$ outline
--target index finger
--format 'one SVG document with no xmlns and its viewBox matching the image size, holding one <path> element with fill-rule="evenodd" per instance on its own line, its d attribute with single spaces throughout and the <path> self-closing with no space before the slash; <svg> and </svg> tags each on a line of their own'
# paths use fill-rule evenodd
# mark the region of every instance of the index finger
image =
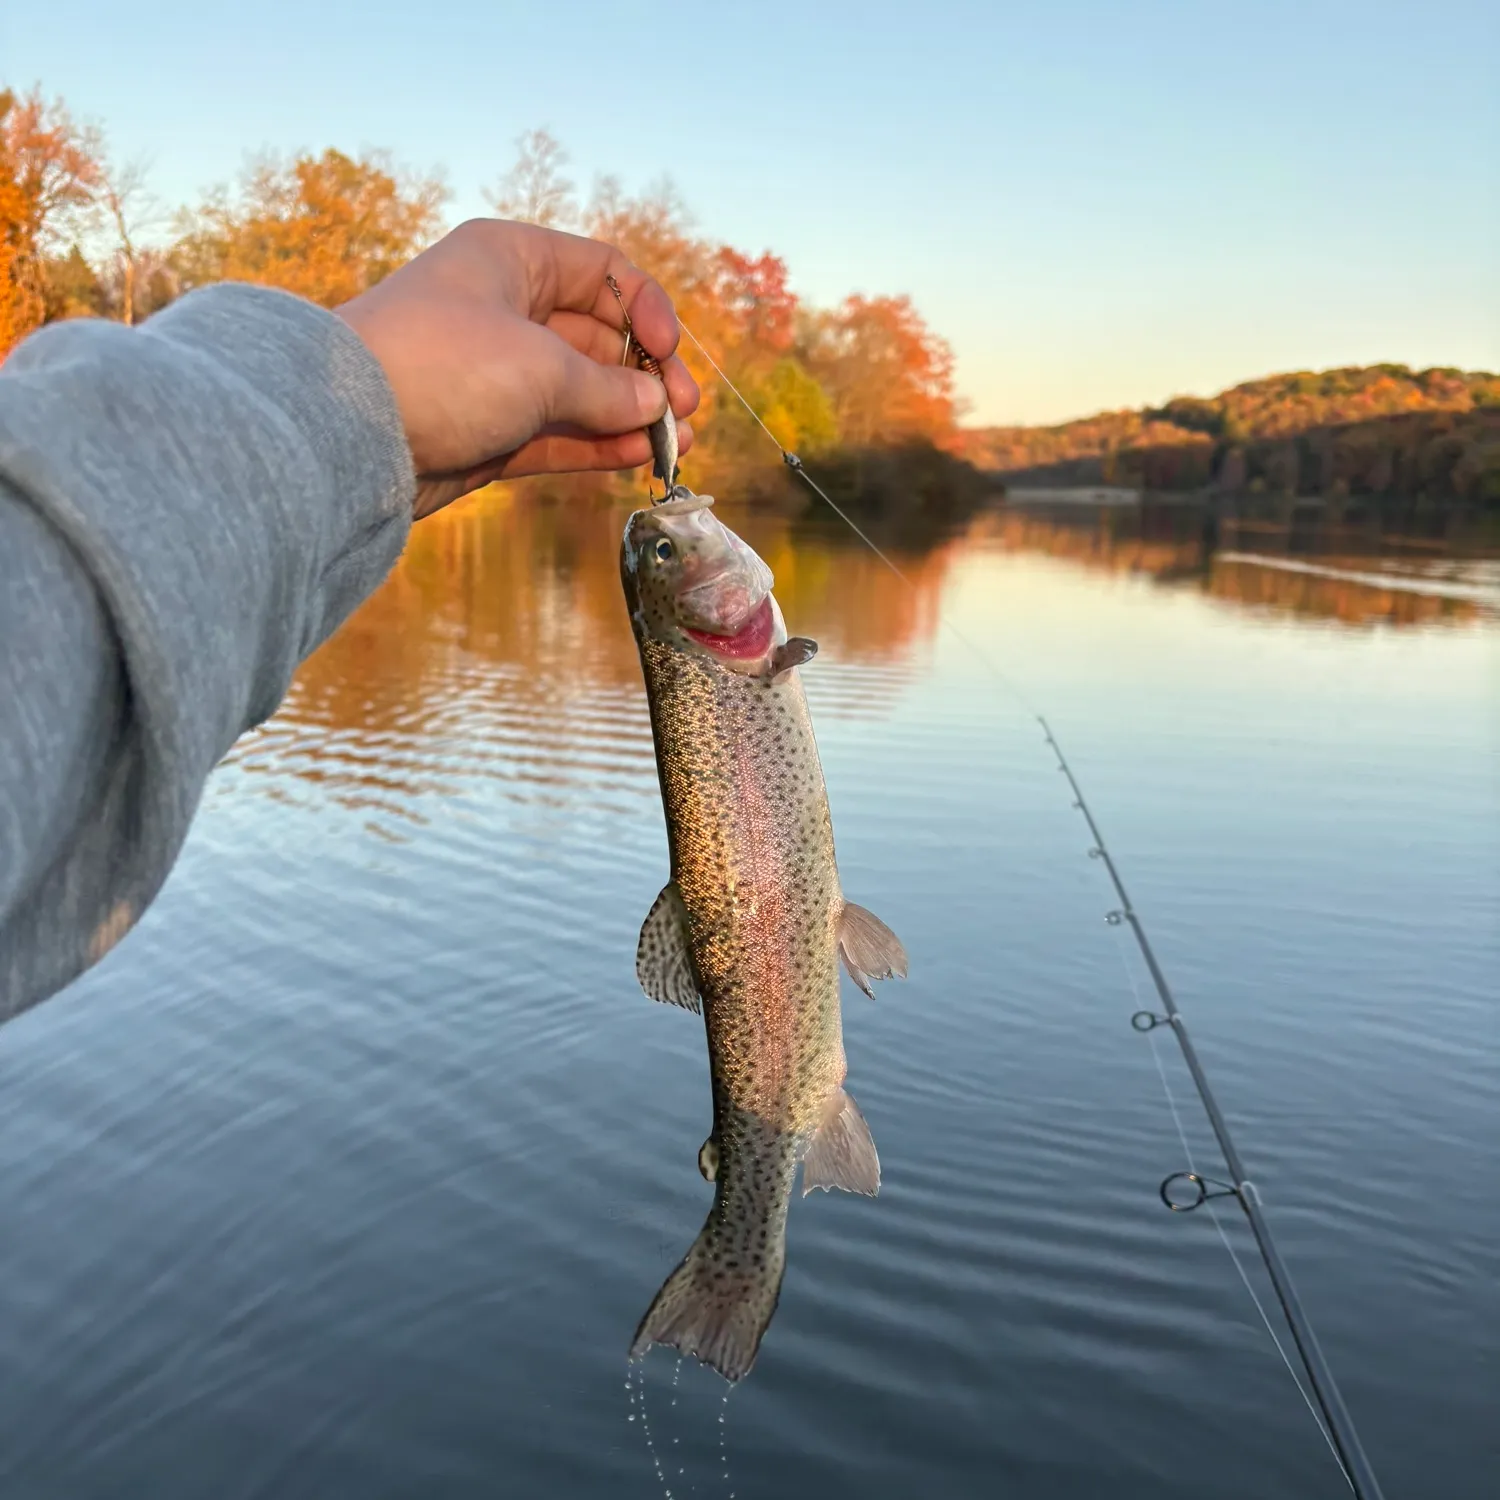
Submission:
<svg viewBox="0 0 1500 1500">
<path fill-rule="evenodd" d="M 671 300 L 661 285 L 609 243 L 555 231 L 548 234 L 548 249 L 552 275 L 552 308 L 588 313 L 605 324 L 623 330 L 620 307 L 605 277 L 614 276 L 630 315 L 633 332 L 645 351 L 663 361 L 676 351 L 681 331 Z"/>
</svg>

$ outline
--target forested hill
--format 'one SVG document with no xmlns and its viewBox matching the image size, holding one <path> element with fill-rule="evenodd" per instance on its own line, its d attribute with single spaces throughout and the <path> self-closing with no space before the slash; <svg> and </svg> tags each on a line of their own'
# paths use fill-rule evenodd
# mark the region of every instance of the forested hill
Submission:
<svg viewBox="0 0 1500 1500">
<path fill-rule="evenodd" d="M 1157 408 L 1108 412 L 1054 426 L 969 428 L 960 435 L 963 454 L 978 467 L 1003 474 L 1014 482 L 1143 484 L 1161 489 L 1191 489 L 1208 485 L 1323 493 L 1342 485 L 1349 493 L 1399 493 L 1500 502 L 1500 375 L 1438 367 L 1416 372 L 1402 364 L 1282 374 L 1246 382 L 1210 398 L 1178 397 Z"/>
</svg>

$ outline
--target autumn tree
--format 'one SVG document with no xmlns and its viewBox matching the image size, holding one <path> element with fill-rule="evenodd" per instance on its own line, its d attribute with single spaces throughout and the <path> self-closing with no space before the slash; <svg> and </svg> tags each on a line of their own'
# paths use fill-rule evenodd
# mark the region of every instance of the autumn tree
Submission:
<svg viewBox="0 0 1500 1500">
<path fill-rule="evenodd" d="M 854 446 L 886 445 L 913 438 L 944 439 L 955 429 L 958 412 L 954 389 L 952 352 L 948 344 L 929 329 L 907 296 L 866 298 L 852 295 L 837 310 L 810 316 L 804 331 L 805 364 L 829 395 L 842 443 Z"/>
<path fill-rule="evenodd" d="M 569 156 L 561 144 L 545 129 L 533 129 L 517 137 L 517 159 L 487 200 L 500 217 L 533 223 L 544 227 L 563 228 L 575 222 L 578 216 L 573 183 L 563 175 Z"/>
<path fill-rule="evenodd" d="M 784 261 L 766 251 L 756 260 L 726 245 L 712 252 L 708 269 L 708 293 L 721 313 L 735 344 L 770 364 L 792 351 L 799 303 L 789 284 L 788 269 Z"/>
<path fill-rule="evenodd" d="M 805 363 L 805 351 L 798 348 L 797 331 L 804 312 L 790 285 L 786 262 L 767 251 L 755 259 L 726 245 L 712 252 L 708 268 L 707 290 L 716 310 L 716 329 L 735 384 L 748 403 L 754 418 L 747 418 L 738 402 L 726 402 L 722 413 L 727 447 L 731 433 L 739 436 L 732 449 L 741 460 L 765 455 L 763 434 L 755 430 L 755 418 L 768 429 L 783 448 L 807 454 L 836 444 L 842 438 L 830 396 Z"/>
<path fill-rule="evenodd" d="M 43 322 L 51 322 L 83 316 L 101 316 L 107 311 L 108 293 L 95 268 L 75 242 L 65 254 L 45 257 L 41 263 L 43 298 Z"/>
<path fill-rule="evenodd" d="M 38 320 L 37 298 L 32 290 L 32 278 L 28 275 L 30 246 L 24 232 L 26 220 L 26 206 L 23 191 L 7 170 L 8 164 L 0 159 L 0 359 Z"/>
<path fill-rule="evenodd" d="M 787 355 L 776 362 L 765 375 L 754 380 L 749 399 L 756 415 L 783 448 L 800 453 L 815 453 L 837 443 L 841 436 L 833 406 L 825 390 L 797 359 Z"/>
<path fill-rule="evenodd" d="M 77 126 L 60 100 L 47 104 L 38 90 L 23 96 L 0 90 L 0 357 L 43 321 L 47 310 L 45 263 L 85 228 L 98 186 L 101 145 L 97 131 Z"/>
<path fill-rule="evenodd" d="M 437 177 L 401 177 L 382 154 L 355 158 L 330 148 L 318 156 L 301 155 L 288 164 L 266 160 L 251 170 L 235 198 L 220 190 L 186 220 L 173 257 L 184 288 L 228 279 L 279 287 L 326 306 L 336 306 L 385 278 L 433 240 L 441 230 L 440 209 L 449 194 Z"/>
<path fill-rule="evenodd" d="M 625 193 L 617 178 L 605 175 L 596 182 L 593 195 L 580 223 L 584 233 L 611 244 L 660 283 L 671 298 L 683 325 L 693 331 L 734 376 L 734 325 L 717 298 L 713 270 L 714 248 L 696 235 L 671 183 L 660 181 L 634 197 Z M 725 394 L 690 340 L 684 340 L 678 351 L 700 383 L 703 401 L 693 420 L 697 437 L 696 458 L 701 464 L 714 453 L 717 420 Z"/>
<path fill-rule="evenodd" d="M 813 452 L 836 446 L 896 445 L 914 439 L 947 439 L 957 422 L 952 353 L 906 298 L 852 298 L 833 313 L 808 312 L 791 289 L 786 264 L 768 252 L 755 257 L 697 236 L 669 183 L 632 198 L 611 178 L 603 178 L 584 218 L 585 232 L 612 243 L 664 285 L 689 333 L 678 350 L 703 387 L 703 403 L 694 419 L 694 462 L 708 472 L 765 458 L 765 437 L 755 424 L 758 417 L 784 448 Z M 749 416 L 697 351 L 696 337 L 750 405 Z"/>
<path fill-rule="evenodd" d="M 663 179 L 636 196 L 626 195 L 617 177 L 603 176 L 597 180 L 591 200 L 580 224 L 584 233 L 614 245 L 630 260 L 656 278 L 689 318 L 695 313 L 710 318 L 714 313 L 708 265 L 713 249 L 696 236 L 681 201 L 671 183 Z"/>
</svg>

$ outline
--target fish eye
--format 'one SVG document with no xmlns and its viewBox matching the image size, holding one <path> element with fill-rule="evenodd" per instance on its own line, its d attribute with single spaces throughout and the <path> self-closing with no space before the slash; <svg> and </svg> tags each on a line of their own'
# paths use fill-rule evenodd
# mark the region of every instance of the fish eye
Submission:
<svg viewBox="0 0 1500 1500">
<path fill-rule="evenodd" d="M 661 562 L 668 562 L 674 556 L 674 548 L 672 542 L 666 538 L 661 538 L 656 541 L 653 549 L 655 557 Z"/>
</svg>

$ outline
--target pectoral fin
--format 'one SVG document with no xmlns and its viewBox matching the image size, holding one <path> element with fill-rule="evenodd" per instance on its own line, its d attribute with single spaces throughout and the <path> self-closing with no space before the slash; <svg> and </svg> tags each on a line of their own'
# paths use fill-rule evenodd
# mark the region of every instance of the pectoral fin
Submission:
<svg viewBox="0 0 1500 1500">
<path fill-rule="evenodd" d="M 869 1128 L 853 1098 L 840 1088 L 830 1099 L 821 1124 L 803 1156 L 802 1191 L 803 1197 L 814 1188 L 830 1189 L 835 1187 L 872 1196 L 878 1193 L 880 1182 L 879 1160 Z"/>
<path fill-rule="evenodd" d="M 636 973 L 643 991 L 654 1000 L 701 1012 L 701 1002 L 692 970 L 688 944 L 687 913 L 675 884 L 670 881 L 660 892 L 641 928 L 636 957 Z"/>
<path fill-rule="evenodd" d="M 907 956 L 903 946 L 892 930 L 865 908 L 846 900 L 839 921 L 838 942 L 840 957 L 848 974 L 867 996 L 874 998 L 871 981 L 907 977 Z"/>
<path fill-rule="evenodd" d="M 818 649 L 817 643 L 809 638 L 792 637 L 773 652 L 771 676 L 773 680 L 788 671 L 812 660 Z"/>
</svg>

